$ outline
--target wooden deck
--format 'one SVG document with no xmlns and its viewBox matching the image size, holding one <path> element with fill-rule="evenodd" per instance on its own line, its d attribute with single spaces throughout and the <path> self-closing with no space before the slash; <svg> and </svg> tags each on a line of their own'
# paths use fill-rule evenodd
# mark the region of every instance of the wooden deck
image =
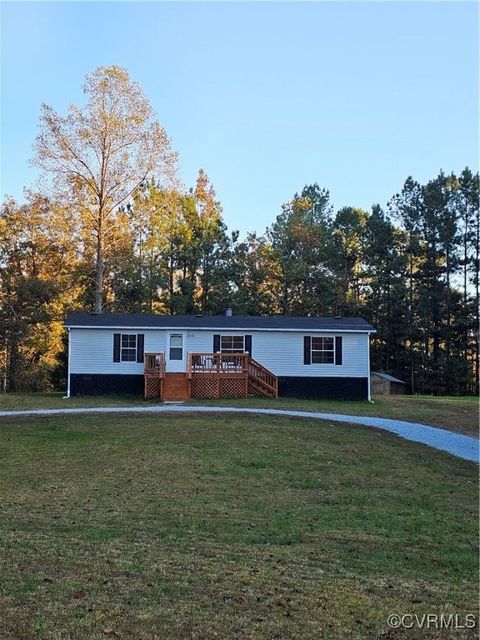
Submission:
<svg viewBox="0 0 480 640">
<path fill-rule="evenodd" d="M 163 353 L 145 354 L 145 398 L 159 398 L 163 400 L 186 400 L 192 398 L 244 398 L 249 396 L 278 397 L 278 384 L 277 377 L 259 363 L 252 359 L 248 353 L 207 353 L 188 353 L 188 365 L 186 373 L 165 373 L 165 358 Z"/>
</svg>

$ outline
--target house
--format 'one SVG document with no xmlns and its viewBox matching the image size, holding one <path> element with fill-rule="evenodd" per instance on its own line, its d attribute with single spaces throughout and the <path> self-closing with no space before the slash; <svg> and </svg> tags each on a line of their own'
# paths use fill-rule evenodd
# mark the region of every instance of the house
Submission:
<svg viewBox="0 0 480 640">
<path fill-rule="evenodd" d="M 374 395 L 394 395 L 404 394 L 405 390 L 405 382 L 389 374 L 382 372 L 375 371 L 371 373 L 371 388 Z"/>
<path fill-rule="evenodd" d="M 179 400 L 192 398 L 245 397 L 249 395 L 313 398 L 370 399 L 369 338 L 375 329 L 361 318 L 276 316 L 270 317 L 234 316 L 229 308 L 224 316 L 174 316 L 147 314 L 99 314 L 79 312 L 69 313 L 65 323 L 68 333 L 68 396 L 80 394 L 142 394 L 167 400 Z"/>
</svg>

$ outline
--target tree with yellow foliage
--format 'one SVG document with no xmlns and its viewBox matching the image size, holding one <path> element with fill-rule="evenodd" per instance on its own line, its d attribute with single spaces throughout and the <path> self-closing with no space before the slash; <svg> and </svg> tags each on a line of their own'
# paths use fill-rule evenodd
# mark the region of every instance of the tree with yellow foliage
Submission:
<svg viewBox="0 0 480 640">
<path fill-rule="evenodd" d="M 174 180 L 176 155 L 172 152 L 170 142 L 164 129 L 158 122 L 150 104 L 139 85 L 130 79 L 128 71 L 116 65 L 108 67 L 100 67 L 86 77 L 83 90 L 88 99 L 84 106 L 70 105 L 67 115 L 61 116 L 49 105 L 43 104 L 40 122 L 40 131 L 36 140 L 36 155 L 33 163 L 44 171 L 48 186 L 59 200 L 78 210 L 88 237 L 95 247 L 95 312 L 101 312 L 104 298 L 105 252 L 115 234 L 118 210 L 130 200 L 138 188 L 151 176 L 162 177 L 169 181 Z"/>
</svg>

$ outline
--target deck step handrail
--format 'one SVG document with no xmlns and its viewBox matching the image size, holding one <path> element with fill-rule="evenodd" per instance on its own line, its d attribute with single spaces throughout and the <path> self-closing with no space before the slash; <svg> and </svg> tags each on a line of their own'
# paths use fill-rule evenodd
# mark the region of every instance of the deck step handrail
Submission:
<svg viewBox="0 0 480 640">
<path fill-rule="evenodd" d="M 264 387 L 274 395 L 274 397 L 278 397 L 278 378 L 269 370 L 251 357 L 249 359 L 249 365 L 248 369 L 249 375 L 254 383 L 262 385 Z"/>
<path fill-rule="evenodd" d="M 157 353 L 144 353 L 144 373 L 149 376 L 163 378 L 165 377 L 165 355 L 162 351 Z"/>
</svg>

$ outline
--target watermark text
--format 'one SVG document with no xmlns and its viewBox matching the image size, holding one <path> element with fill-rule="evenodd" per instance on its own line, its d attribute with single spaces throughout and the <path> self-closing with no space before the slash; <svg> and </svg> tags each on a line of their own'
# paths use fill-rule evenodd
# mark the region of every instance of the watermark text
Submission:
<svg viewBox="0 0 480 640">
<path fill-rule="evenodd" d="M 399 628 L 410 629 L 414 628 L 425 629 L 447 629 L 452 630 L 471 629 L 476 628 L 477 624 L 476 614 L 443 614 L 429 613 L 425 614 L 407 613 L 393 613 L 388 616 L 387 623 L 390 628 Z"/>
</svg>

